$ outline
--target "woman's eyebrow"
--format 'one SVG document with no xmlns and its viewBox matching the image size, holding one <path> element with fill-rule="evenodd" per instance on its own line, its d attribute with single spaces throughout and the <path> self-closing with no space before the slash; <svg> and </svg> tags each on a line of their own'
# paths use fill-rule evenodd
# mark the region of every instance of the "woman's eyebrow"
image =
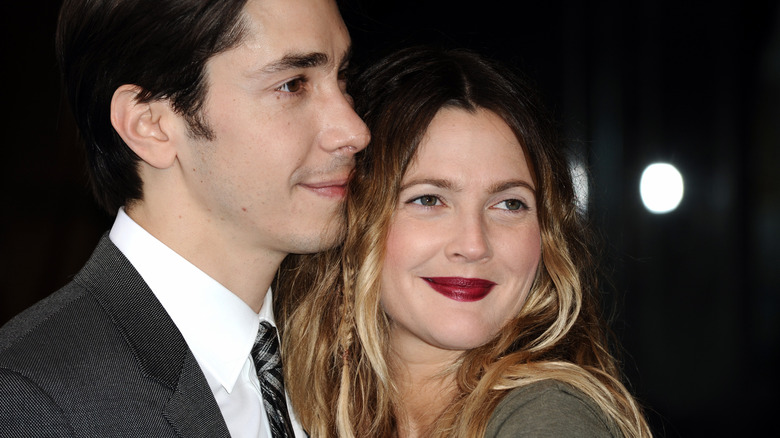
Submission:
<svg viewBox="0 0 780 438">
<path fill-rule="evenodd" d="M 413 179 L 404 184 L 401 185 L 400 192 L 412 186 L 419 185 L 429 185 L 440 188 L 451 190 L 459 190 L 452 181 L 444 179 L 436 178 L 422 178 L 418 179 Z"/>
<path fill-rule="evenodd" d="M 512 180 L 499 182 L 490 187 L 489 193 L 493 194 L 517 187 L 522 187 L 526 188 L 536 195 L 536 190 L 531 184 L 524 180 L 520 179 L 516 180 Z"/>
<path fill-rule="evenodd" d="M 411 180 L 401 185 L 400 190 L 404 190 L 415 185 L 429 185 L 440 188 L 456 191 L 461 189 L 453 182 L 447 179 L 435 178 L 420 178 Z M 488 193 L 493 194 L 517 187 L 523 187 L 529 190 L 535 195 L 536 191 L 532 185 L 526 181 L 521 179 L 515 179 L 517 180 L 500 181 L 494 184 L 488 189 Z"/>
</svg>

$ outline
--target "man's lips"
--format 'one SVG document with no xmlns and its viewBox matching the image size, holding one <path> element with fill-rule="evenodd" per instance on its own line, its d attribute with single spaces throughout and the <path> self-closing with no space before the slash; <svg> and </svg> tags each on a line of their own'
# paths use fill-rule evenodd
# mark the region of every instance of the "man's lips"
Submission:
<svg viewBox="0 0 780 438">
<path fill-rule="evenodd" d="M 336 198 L 342 198 L 346 195 L 347 181 L 346 179 L 340 179 L 338 180 L 328 181 L 324 182 L 302 183 L 301 186 L 323 197 Z"/>
<path fill-rule="evenodd" d="M 497 283 L 491 281 L 477 278 L 449 277 L 422 277 L 433 289 L 446 297 L 456 301 L 469 302 L 478 301 L 486 297 Z"/>
</svg>

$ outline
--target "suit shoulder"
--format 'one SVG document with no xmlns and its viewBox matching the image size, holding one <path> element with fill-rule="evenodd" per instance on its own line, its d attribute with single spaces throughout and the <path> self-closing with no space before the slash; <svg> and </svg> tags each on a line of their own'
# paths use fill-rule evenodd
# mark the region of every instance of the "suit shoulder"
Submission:
<svg viewBox="0 0 780 438">
<path fill-rule="evenodd" d="M 490 418 L 486 431 L 485 437 L 558 437 L 562 436 L 583 437 L 621 437 L 620 433 L 593 400 L 582 392 L 570 385 L 552 380 L 545 380 L 511 390 L 498 405 Z"/>
<path fill-rule="evenodd" d="M 88 261 L 69 283 L 50 295 L 17 315 L 0 328 L 0 362 L 8 355 L 8 351 L 18 345 L 35 344 L 45 338 L 61 339 L 67 331 L 66 327 L 85 317 L 85 314 L 103 313 L 96 309 L 99 305 L 91 291 L 99 290 L 101 285 L 95 283 L 94 278 L 102 279 L 115 277 L 114 272 L 106 272 L 104 260 L 118 252 L 105 234 Z"/>
<path fill-rule="evenodd" d="M 0 368 L 0 422 L 3 426 L 0 436 L 26 436 L 34 433 L 41 436 L 54 437 L 68 437 L 77 436 L 72 426 L 66 418 L 63 411 L 51 397 L 34 382 L 22 375 L 11 370 Z"/>
<path fill-rule="evenodd" d="M 30 336 L 42 335 L 47 336 L 56 335 L 59 316 L 69 313 L 74 303 L 86 299 L 86 290 L 75 282 L 71 281 L 67 285 L 15 316 L 0 328 L 0 357 L 4 356 L 6 351 L 19 343 L 24 343 L 26 338 Z"/>
</svg>

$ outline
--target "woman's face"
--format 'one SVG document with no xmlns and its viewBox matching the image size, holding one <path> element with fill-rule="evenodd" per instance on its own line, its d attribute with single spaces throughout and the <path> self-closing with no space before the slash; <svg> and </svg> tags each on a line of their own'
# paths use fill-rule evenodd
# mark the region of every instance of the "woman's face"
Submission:
<svg viewBox="0 0 780 438">
<path fill-rule="evenodd" d="M 454 353 L 478 347 L 493 338 L 503 325 L 518 314 L 532 285 L 540 258 L 540 234 L 534 185 L 520 144 L 508 125 L 494 113 L 481 109 L 474 114 L 458 109 L 442 109 L 432 121 L 402 181 L 397 207 L 390 224 L 385 261 L 383 266 L 381 303 L 391 322 L 391 336 L 393 347 L 399 354 Z"/>
</svg>

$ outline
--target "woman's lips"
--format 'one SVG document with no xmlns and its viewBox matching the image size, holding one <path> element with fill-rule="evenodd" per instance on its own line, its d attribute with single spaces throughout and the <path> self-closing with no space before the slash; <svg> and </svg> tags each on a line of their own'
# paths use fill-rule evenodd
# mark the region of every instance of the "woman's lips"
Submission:
<svg viewBox="0 0 780 438">
<path fill-rule="evenodd" d="M 479 301 L 487 296 L 496 284 L 492 281 L 475 278 L 449 277 L 424 277 L 423 279 L 436 291 L 448 298 L 456 301 L 467 302 Z"/>
</svg>

